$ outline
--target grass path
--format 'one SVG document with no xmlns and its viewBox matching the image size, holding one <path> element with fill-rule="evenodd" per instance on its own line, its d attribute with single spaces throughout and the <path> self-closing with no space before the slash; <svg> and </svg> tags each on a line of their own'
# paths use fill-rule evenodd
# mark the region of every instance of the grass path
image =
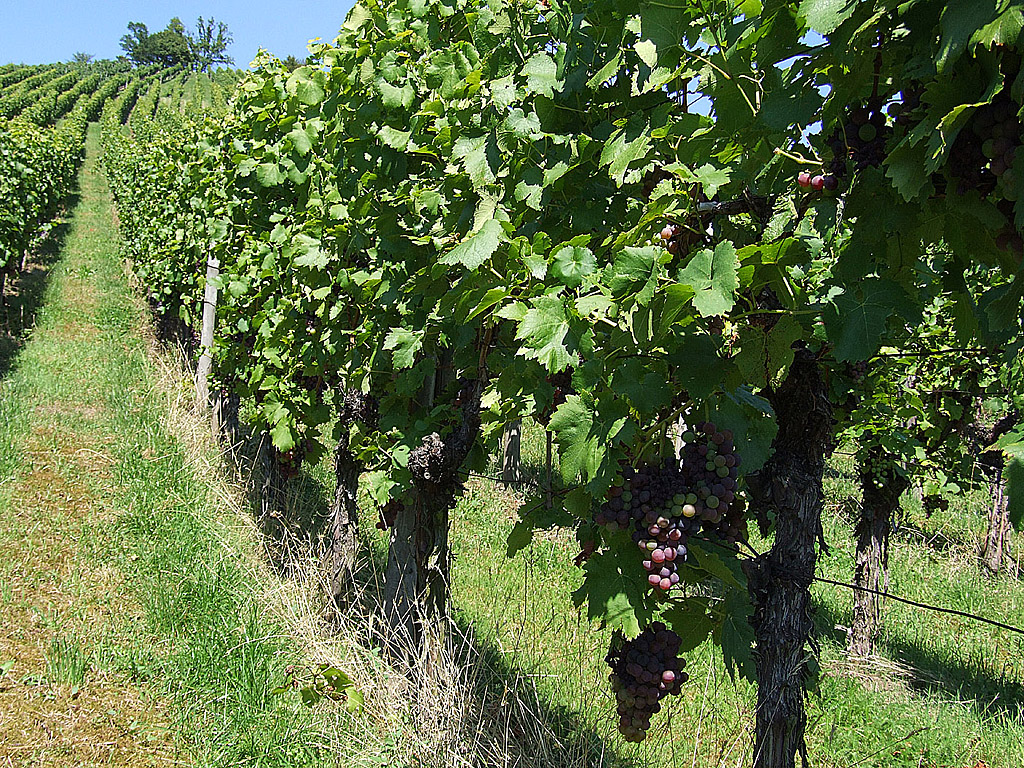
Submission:
<svg viewBox="0 0 1024 768">
<path fill-rule="evenodd" d="M 53 270 L 35 330 L 0 383 L 0 672 L 0 766 L 305 765 L 319 752 L 295 725 L 302 716 L 280 706 L 269 693 L 292 653 L 253 589 L 255 564 L 244 556 L 245 527 L 219 505 L 166 425 L 167 411 L 151 356 L 143 311 L 130 296 L 119 257 L 110 195 L 99 167 L 98 127 L 91 126 L 78 197 L 60 260 Z"/>
</svg>

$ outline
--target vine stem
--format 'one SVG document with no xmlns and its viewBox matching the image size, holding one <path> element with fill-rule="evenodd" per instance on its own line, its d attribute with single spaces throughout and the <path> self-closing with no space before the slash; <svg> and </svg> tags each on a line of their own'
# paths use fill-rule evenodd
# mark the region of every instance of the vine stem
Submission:
<svg viewBox="0 0 1024 768">
<path fill-rule="evenodd" d="M 779 147 L 774 149 L 774 154 L 785 157 L 799 163 L 819 166 L 823 166 L 824 162 L 819 159 L 811 159 L 804 156 L 803 155 L 790 152 Z"/>
</svg>

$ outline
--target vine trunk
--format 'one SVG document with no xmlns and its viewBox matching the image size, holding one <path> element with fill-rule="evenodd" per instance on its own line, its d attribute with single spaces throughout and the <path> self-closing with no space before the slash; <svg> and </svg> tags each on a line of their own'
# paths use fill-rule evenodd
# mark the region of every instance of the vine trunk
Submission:
<svg viewBox="0 0 1024 768">
<path fill-rule="evenodd" d="M 751 597 L 756 610 L 752 619 L 757 643 L 754 652 L 758 683 L 754 768 L 793 768 L 798 752 L 806 764 L 806 688 L 814 645 L 810 587 L 815 572 L 818 542 L 824 543 L 821 522 L 825 457 L 832 444 L 832 417 L 825 384 L 815 358 L 806 350 L 798 350 L 785 382 L 769 398 L 775 410 L 779 430 L 773 443 L 774 453 L 757 477 L 757 504 L 774 513 L 775 535 L 771 549 L 755 561 L 749 572 Z"/>
</svg>

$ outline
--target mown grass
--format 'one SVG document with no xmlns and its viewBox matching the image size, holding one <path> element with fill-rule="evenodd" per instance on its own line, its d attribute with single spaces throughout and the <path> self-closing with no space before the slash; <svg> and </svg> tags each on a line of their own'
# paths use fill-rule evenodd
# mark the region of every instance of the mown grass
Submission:
<svg viewBox="0 0 1024 768">
<path fill-rule="evenodd" d="M 182 764 L 234 766 L 292 766 L 330 764 L 322 736 L 293 696 L 273 695 L 287 664 L 301 660 L 298 646 L 265 593 L 271 582 L 257 561 L 258 541 L 242 518 L 215 493 L 217 477 L 200 477 L 187 446 L 169 429 L 166 391 L 152 359 L 146 317 L 128 289 L 113 230 L 109 195 L 96 167 L 97 135 L 93 129 L 71 244 L 53 271 L 34 335 L 15 358 L 0 391 L 0 499 L 17 515 L 31 502 L 37 525 L 28 532 L 5 526 L 2 532 L 13 546 L 24 536 L 25 567 L 37 574 L 3 596 L 12 604 L 50 597 L 34 592 L 46 582 L 47 547 L 63 535 L 76 569 L 89 570 L 59 586 L 71 606 L 56 603 L 41 628 L 52 635 L 45 652 L 45 671 L 38 684 L 80 686 L 93 676 L 116 680 L 122 690 L 139 689 L 167 710 Z M 75 516 L 67 516 L 42 486 L 27 496 L 43 467 L 56 479 L 75 484 Z M 97 603 L 103 616 L 87 626 L 75 600 Z M 104 596 L 94 574 L 111 571 L 111 594 Z M 21 706 L 8 695 L 4 706 Z M 32 629 L 15 625 L 20 636 Z"/>
</svg>

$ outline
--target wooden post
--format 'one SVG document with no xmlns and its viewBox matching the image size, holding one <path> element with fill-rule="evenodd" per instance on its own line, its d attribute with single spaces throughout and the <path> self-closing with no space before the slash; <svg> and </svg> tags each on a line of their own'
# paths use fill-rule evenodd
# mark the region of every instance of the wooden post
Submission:
<svg viewBox="0 0 1024 768">
<path fill-rule="evenodd" d="M 521 452 L 522 424 L 521 419 L 517 419 L 506 426 L 502 440 L 502 481 L 506 487 L 517 487 L 522 484 Z"/>
<path fill-rule="evenodd" d="M 215 284 L 219 276 L 219 261 L 211 254 L 207 262 L 206 281 L 203 305 L 202 324 L 200 338 L 200 356 L 197 367 L 196 376 L 196 398 L 198 407 L 202 410 L 210 407 L 209 375 L 212 369 L 212 348 L 216 318 L 216 307 L 218 292 Z M 217 425 L 211 422 L 211 429 L 216 430 Z"/>
</svg>

